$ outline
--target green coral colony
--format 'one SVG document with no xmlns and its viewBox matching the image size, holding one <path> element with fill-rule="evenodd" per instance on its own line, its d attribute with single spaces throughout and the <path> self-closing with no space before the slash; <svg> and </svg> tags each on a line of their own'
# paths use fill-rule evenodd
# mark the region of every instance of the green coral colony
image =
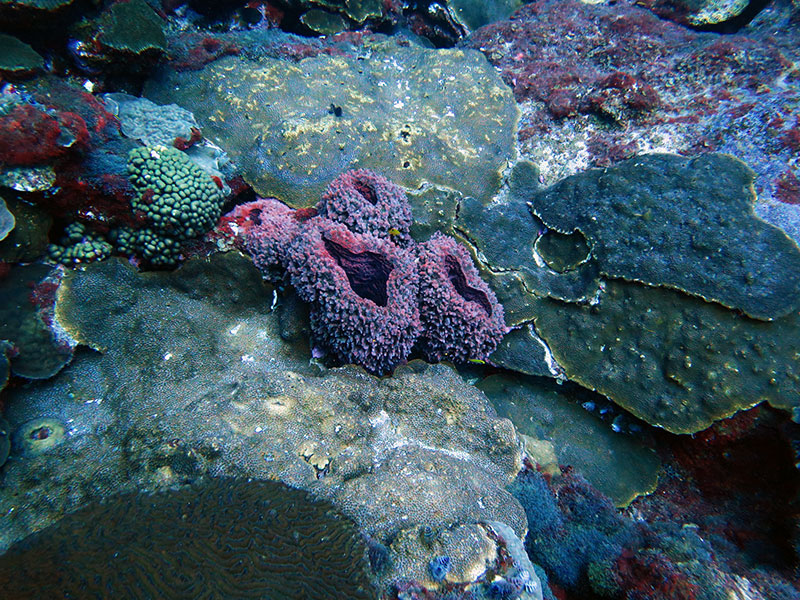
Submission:
<svg viewBox="0 0 800 600">
<path fill-rule="evenodd" d="M 212 228 L 219 219 L 224 198 L 214 180 L 184 153 L 176 149 L 162 146 L 146 146 L 130 150 L 128 164 L 130 180 L 137 194 L 131 204 L 135 215 L 142 216 L 149 226 L 138 230 L 123 227 L 112 232 L 112 238 L 119 252 L 126 255 L 141 254 L 146 261 L 155 266 L 169 266 L 177 263 L 182 242 L 202 234 Z"/>
</svg>

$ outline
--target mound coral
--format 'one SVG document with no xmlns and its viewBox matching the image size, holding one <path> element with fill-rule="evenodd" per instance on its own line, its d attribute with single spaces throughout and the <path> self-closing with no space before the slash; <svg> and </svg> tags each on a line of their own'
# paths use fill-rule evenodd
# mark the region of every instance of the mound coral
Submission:
<svg viewBox="0 0 800 600">
<path fill-rule="evenodd" d="M 204 233 L 214 226 L 219 218 L 224 198 L 216 182 L 184 153 L 176 149 L 162 146 L 145 146 L 131 150 L 128 157 L 128 170 L 131 183 L 137 193 L 131 204 L 134 214 L 149 226 L 136 231 L 124 227 L 112 233 L 117 250 L 125 254 L 141 254 L 151 265 L 162 266 L 175 264 L 179 258 L 181 242 Z"/>
<path fill-rule="evenodd" d="M 381 374 L 391 371 L 407 357 L 416 345 L 428 361 L 486 359 L 506 332 L 502 306 L 479 276 L 467 251 L 450 238 L 439 233 L 419 246 L 410 238 L 411 211 L 403 189 L 383 177 L 365 169 L 344 172 L 331 183 L 316 208 L 292 210 L 276 200 L 264 199 L 241 205 L 224 218 L 228 226 L 241 240 L 263 274 L 274 281 L 286 271 L 299 296 L 311 305 L 311 324 L 316 343 L 342 361 L 360 364 L 371 372 Z"/>
<path fill-rule="evenodd" d="M 222 196 L 215 182 L 185 154 L 173 148 L 156 146 L 136 148 L 129 153 L 128 168 L 131 182 L 138 194 L 132 205 L 133 210 L 142 212 L 155 229 L 180 239 L 187 239 L 205 232 L 215 224 L 220 215 Z"/>
</svg>

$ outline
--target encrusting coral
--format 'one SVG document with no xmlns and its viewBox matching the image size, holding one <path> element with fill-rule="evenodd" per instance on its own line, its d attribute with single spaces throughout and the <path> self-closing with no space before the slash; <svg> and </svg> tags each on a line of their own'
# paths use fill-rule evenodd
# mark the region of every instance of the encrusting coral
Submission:
<svg viewBox="0 0 800 600">
<path fill-rule="evenodd" d="M 274 281 L 286 273 L 301 298 L 311 304 L 311 325 L 316 344 L 343 362 L 357 363 L 372 373 L 382 374 L 394 370 L 416 346 L 429 361 L 486 359 L 506 333 L 503 309 L 486 283 L 482 281 L 467 251 L 453 239 L 439 233 L 420 245 L 410 238 L 411 212 L 404 190 L 387 179 L 366 169 L 345 172 L 332 182 L 315 208 L 293 210 L 276 200 L 262 199 L 236 207 L 226 218 L 261 272 Z"/>
</svg>

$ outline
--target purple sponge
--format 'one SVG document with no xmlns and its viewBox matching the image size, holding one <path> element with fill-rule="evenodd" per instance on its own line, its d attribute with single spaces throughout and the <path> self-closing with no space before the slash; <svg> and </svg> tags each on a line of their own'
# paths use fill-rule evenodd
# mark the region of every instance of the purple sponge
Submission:
<svg viewBox="0 0 800 600">
<path fill-rule="evenodd" d="M 418 278 L 414 255 L 390 242 L 371 235 L 351 232 L 345 225 L 326 218 L 315 217 L 307 221 L 289 248 L 287 266 L 291 281 L 301 298 L 311 304 L 311 325 L 316 341 L 329 350 L 342 361 L 359 364 L 372 373 L 385 374 L 405 360 L 420 332 L 419 310 L 417 306 Z"/>
<path fill-rule="evenodd" d="M 286 267 L 287 257 L 286 253 L 292 241 L 300 232 L 301 224 L 297 218 L 294 210 L 275 199 L 258 199 L 238 206 L 225 217 L 236 236 L 244 240 L 244 248 L 253 258 L 254 264 L 268 278 L 274 280 L 281 279 L 281 269 Z"/>
<path fill-rule="evenodd" d="M 319 215 L 343 224 L 354 233 L 367 233 L 380 238 L 390 239 L 395 243 L 404 247 L 411 243 L 409 232 L 412 221 L 411 210 L 404 190 L 389 180 L 367 169 L 346 171 L 330 183 L 317 206 Z"/>
<path fill-rule="evenodd" d="M 469 359 L 485 359 L 493 352 L 508 329 L 505 324 L 503 308 L 490 288 L 480 277 L 467 250 L 450 237 L 437 232 L 426 242 L 418 246 L 418 267 L 420 279 L 419 308 L 423 330 L 417 346 L 429 362 L 445 360 L 463 362 Z"/>
</svg>

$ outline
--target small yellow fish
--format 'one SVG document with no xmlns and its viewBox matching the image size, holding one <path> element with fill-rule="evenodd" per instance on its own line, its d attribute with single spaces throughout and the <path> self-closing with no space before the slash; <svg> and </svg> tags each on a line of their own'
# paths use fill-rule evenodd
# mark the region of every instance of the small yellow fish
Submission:
<svg viewBox="0 0 800 600">
<path fill-rule="evenodd" d="M 483 365 L 487 364 L 485 360 L 472 358 L 470 358 L 469 357 L 468 362 L 475 364 L 478 364 Z"/>
<path fill-rule="evenodd" d="M 396 228 L 393 227 L 389 229 L 388 233 L 392 236 L 397 236 L 401 235 L 401 232 Z"/>
</svg>

